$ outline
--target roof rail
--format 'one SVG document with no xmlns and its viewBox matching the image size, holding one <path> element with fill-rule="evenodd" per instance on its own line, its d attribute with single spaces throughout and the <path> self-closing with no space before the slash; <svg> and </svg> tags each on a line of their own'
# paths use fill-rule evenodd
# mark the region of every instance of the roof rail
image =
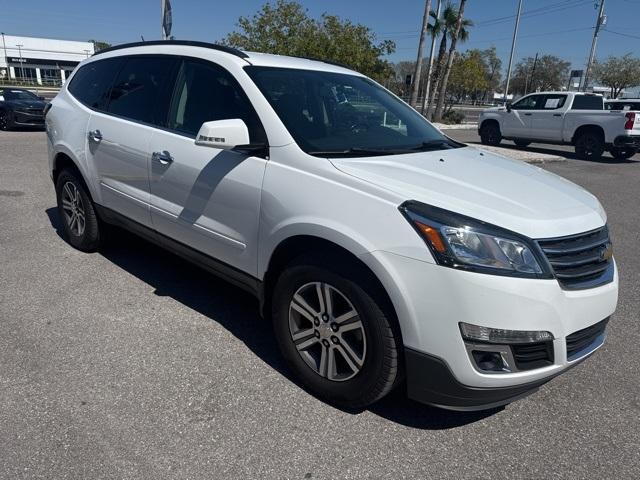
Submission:
<svg viewBox="0 0 640 480">
<path fill-rule="evenodd" d="M 128 48 L 144 46 L 171 45 L 192 46 L 212 49 L 231 54 L 244 59 L 250 57 L 244 52 L 235 48 L 206 42 L 179 40 L 155 40 L 153 41 L 147 41 L 122 44 L 106 48 L 98 51 L 93 54 L 93 56 L 112 51 Z"/>
</svg>

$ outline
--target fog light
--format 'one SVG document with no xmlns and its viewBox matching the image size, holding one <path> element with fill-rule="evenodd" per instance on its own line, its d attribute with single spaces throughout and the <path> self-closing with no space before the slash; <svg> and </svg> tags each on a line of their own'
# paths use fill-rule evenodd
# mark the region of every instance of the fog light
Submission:
<svg viewBox="0 0 640 480">
<path fill-rule="evenodd" d="M 484 371 L 499 372 L 510 372 L 511 370 L 504 357 L 500 352 L 483 351 L 473 350 L 472 352 L 473 358 L 478 368 L 479 369 Z"/>
<path fill-rule="evenodd" d="M 469 324 L 461 322 L 459 324 L 462 337 L 466 340 L 478 342 L 483 342 L 499 344 L 512 344 L 531 343 L 552 341 L 554 337 L 549 331 L 531 331 L 515 330 L 497 329 Z"/>
</svg>

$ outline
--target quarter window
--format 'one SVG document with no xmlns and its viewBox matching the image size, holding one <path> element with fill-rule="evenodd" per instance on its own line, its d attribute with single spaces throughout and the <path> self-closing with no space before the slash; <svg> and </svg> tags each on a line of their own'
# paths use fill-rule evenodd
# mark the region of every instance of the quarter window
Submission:
<svg viewBox="0 0 640 480">
<path fill-rule="evenodd" d="M 163 126 L 169 104 L 167 88 L 170 84 L 177 62 L 176 57 L 166 56 L 136 56 L 129 57 L 115 80 L 109 96 L 108 112 L 125 118 L 149 124 Z"/>
<path fill-rule="evenodd" d="M 209 121 L 233 119 L 242 119 L 248 127 L 251 143 L 266 143 L 266 136 L 258 117 L 241 87 L 233 77 L 226 70 L 219 66 L 211 63 L 192 60 L 185 60 L 182 65 L 175 88 L 168 119 L 168 128 L 172 130 L 192 136 L 196 135 L 203 123 Z"/>
<path fill-rule="evenodd" d="M 114 78 L 123 64 L 123 59 L 119 57 L 92 62 L 81 67 L 73 77 L 69 85 L 68 90 L 76 99 L 88 107 L 99 110 L 103 110 L 106 106 L 106 101 L 110 87 Z"/>
</svg>

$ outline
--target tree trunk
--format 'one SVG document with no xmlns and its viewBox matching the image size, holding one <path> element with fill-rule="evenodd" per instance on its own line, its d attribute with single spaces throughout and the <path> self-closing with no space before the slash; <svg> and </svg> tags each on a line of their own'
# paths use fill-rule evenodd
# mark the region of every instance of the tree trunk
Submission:
<svg viewBox="0 0 640 480">
<path fill-rule="evenodd" d="M 447 42 L 446 32 L 444 32 L 440 43 L 438 55 L 432 81 L 433 84 L 429 96 L 430 94 L 427 111 L 425 116 L 429 119 L 429 111 L 431 111 L 434 100 L 439 86 L 439 82 L 444 65 L 445 61 L 446 50 Z"/>
<path fill-rule="evenodd" d="M 425 40 L 427 33 L 429 14 L 431 7 L 431 0 L 426 0 L 425 4 L 425 8 L 419 42 L 416 65 L 413 80 L 413 84 L 412 93 L 410 99 L 410 105 L 413 107 L 417 102 L 418 95 L 421 77 L 423 57 L 423 52 Z"/>
<path fill-rule="evenodd" d="M 456 29 L 452 36 L 450 48 L 446 68 L 442 77 L 440 84 L 437 106 L 434 115 L 434 121 L 440 121 L 441 119 L 448 80 L 454 60 L 457 41 L 462 24 L 464 11 L 466 0 L 461 0 L 461 1 L 458 13 L 458 17 L 456 25 Z"/>
</svg>

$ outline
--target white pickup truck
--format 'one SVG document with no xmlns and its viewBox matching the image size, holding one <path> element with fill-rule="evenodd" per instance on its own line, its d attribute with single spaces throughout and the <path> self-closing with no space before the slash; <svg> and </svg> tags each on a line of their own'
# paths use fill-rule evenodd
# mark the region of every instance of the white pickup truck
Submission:
<svg viewBox="0 0 640 480">
<path fill-rule="evenodd" d="M 636 111 L 605 110 L 603 96 L 577 92 L 536 92 L 505 106 L 486 109 L 480 115 L 478 126 L 482 143 L 486 145 L 498 145 L 502 139 L 512 140 L 517 146 L 524 147 L 533 142 L 541 143 L 574 145 L 577 156 L 583 159 L 598 159 L 607 149 L 615 159 L 624 159 L 632 157 L 640 148 L 640 112 Z"/>
</svg>

